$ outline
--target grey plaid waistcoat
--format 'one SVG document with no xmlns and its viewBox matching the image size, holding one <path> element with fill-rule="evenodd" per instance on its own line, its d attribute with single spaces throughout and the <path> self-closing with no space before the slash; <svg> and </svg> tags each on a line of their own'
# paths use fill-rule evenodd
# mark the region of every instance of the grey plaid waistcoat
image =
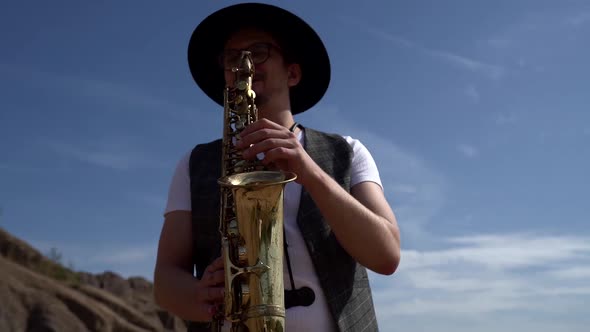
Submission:
<svg viewBox="0 0 590 332">
<path fill-rule="evenodd" d="M 298 225 L 306 244 L 334 319 L 340 331 L 378 331 L 373 302 L 366 269 L 355 261 L 340 245 L 307 191 L 303 187 L 297 219 Z M 220 236 L 218 231 L 219 217 L 219 187 L 217 180 L 221 173 L 221 139 L 209 143 L 197 145 L 192 151 L 189 164 L 194 245 L 193 260 L 197 277 L 200 278 L 207 265 L 220 255 Z M 305 128 L 305 149 L 310 156 L 326 173 L 330 175 L 346 190 L 350 190 L 350 172 L 352 152 L 349 144 L 340 136 Z M 190 322 L 188 331 L 209 331 L 209 324 Z"/>
</svg>

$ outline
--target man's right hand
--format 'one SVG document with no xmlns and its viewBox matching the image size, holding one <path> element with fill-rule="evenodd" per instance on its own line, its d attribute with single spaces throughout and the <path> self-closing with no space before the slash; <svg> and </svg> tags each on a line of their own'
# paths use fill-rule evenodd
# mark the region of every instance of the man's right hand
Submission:
<svg viewBox="0 0 590 332">
<path fill-rule="evenodd" d="M 210 264 L 205 270 L 201 279 L 197 281 L 196 298 L 198 312 L 196 314 L 200 321 L 211 321 L 216 312 L 217 306 L 224 302 L 224 280 L 225 282 L 223 261 L 222 257 L 219 257 Z"/>
<path fill-rule="evenodd" d="M 154 296 L 157 304 L 170 313 L 186 321 L 211 322 L 218 305 L 224 301 L 224 277 L 223 260 L 219 258 L 215 259 L 204 271 L 201 279 L 197 279 L 193 274 L 192 250 L 193 250 L 192 224 L 190 211 L 173 211 L 166 215 L 160 238 L 157 260 L 154 275 Z"/>
</svg>

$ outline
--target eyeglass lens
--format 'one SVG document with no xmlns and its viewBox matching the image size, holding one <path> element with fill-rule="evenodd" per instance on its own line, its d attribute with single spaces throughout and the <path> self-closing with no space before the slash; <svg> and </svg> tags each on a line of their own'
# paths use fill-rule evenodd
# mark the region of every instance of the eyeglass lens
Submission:
<svg viewBox="0 0 590 332">
<path fill-rule="evenodd" d="M 246 49 L 248 51 L 251 53 L 251 57 L 254 64 L 259 64 L 264 62 L 268 59 L 270 51 L 270 45 L 266 44 L 258 43 L 260 44 L 255 44 Z M 235 50 L 233 49 L 224 51 L 221 58 L 221 65 L 225 68 L 230 68 L 234 66 L 238 65 L 241 57 L 241 50 Z"/>
</svg>

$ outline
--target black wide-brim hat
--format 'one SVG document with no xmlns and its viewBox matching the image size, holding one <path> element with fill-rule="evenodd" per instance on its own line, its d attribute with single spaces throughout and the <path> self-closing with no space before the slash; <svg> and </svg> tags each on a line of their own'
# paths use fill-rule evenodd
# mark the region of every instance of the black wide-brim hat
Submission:
<svg viewBox="0 0 590 332">
<path fill-rule="evenodd" d="M 225 86 L 223 70 L 218 64 L 218 58 L 231 34 L 241 27 L 255 27 L 263 29 L 279 39 L 279 44 L 288 49 L 289 57 L 301 65 L 302 77 L 298 85 L 290 89 L 291 113 L 296 114 L 301 113 L 311 108 L 322 99 L 329 85 L 331 72 L 329 57 L 322 41 L 318 35 L 307 23 L 297 16 L 281 8 L 267 4 L 251 3 L 246 3 L 226 7 L 206 17 L 196 28 L 191 37 L 188 48 L 188 62 L 191 73 L 195 81 L 205 94 L 218 104 L 223 105 L 223 93 Z"/>
</svg>

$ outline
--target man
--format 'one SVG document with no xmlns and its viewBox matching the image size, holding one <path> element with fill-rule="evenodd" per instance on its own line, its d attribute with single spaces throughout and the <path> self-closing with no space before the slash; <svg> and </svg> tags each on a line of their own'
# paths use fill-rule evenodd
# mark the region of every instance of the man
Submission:
<svg viewBox="0 0 590 332">
<path fill-rule="evenodd" d="M 385 275 L 393 274 L 400 261 L 400 240 L 396 219 L 384 196 L 377 168 L 369 152 L 359 141 L 350 137 L 324 133 L 296 124 L 293 115 L 306 111 L 317 103 L 327 90 L 330 78 L 330 62 L 323 43 L 314 30 L 298 17 L 280 8 L 261 4 L 242 4 L 225 8 L 207 17 L 195 30 L 189 43 L 188 60 L 192 75 L 199 86 L 208 96 L 221 105 L 224 86 L 232 83 L 232 73 L 227 69 L 233 53 L 243 50 L 252 51 L 256 74 L 253 83 L 260 120 L 245 129 L 238 147 L 244 150 L 244 158 L 251 159 L 263 154 L 263 163 L 297 174 L 297 181 L 286 185 L 284 218 L 286 243 L 284 278 L 286 291 L 305 295 L 303 300 L 288 304 L 286 316 L 286 331 L 378 330 L 366 269 Z M 223 301 L 223 264 L 219 257 L 219 209 L 220 145 L 218 141 L 198 145 L 181 160 L 172 179 L 159 246 L 154 280 L 156 301 L 161 307 L 193 323 L 189 330 L 208 330 L 200 322 L 210 322 L 215 312 L 215 304 Z"/>
</svg>

